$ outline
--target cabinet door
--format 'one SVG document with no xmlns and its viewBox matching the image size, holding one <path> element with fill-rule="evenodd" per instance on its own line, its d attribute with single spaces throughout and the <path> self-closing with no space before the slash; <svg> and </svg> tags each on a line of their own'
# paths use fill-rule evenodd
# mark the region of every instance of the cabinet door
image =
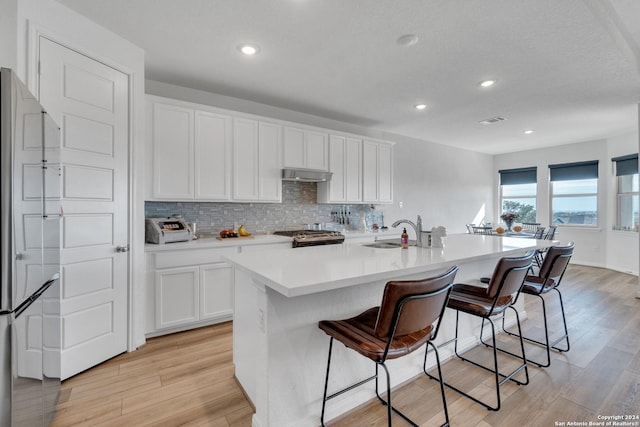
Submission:
<svg viewBox="0 0 640 427">
<path fill-rule="evenodd" d="M 233 198 L 236 200 L 258 200 L 259 196 L 258 165 L 258 121 L 241 118 L 234 118 L 233 123 L 234 132 L 233 139 L 233 174 L 234 178 L 233 187 Z"/>
<path fill-rule="evenodd" d="M 363 143 L 363 162 L 362 166 L 363 170 L 363 179 L 362 183 L 363 187 L 363 201 L 367 203 L 391 203 L 393 200 L 393 149 L 391 144 L 381 143 L 365 140 Z"/>
<path fill-rule="evenodd" d="M 295 128 L 285 127 L 284 132 L 283 155 L 284 153 L 283 165 L 284 167 L 297 168 L 306 168 L 305 139 L 305 134 L 303 130 Z"/>
<path fill-rule="evenodd" d="M 346 138 L 344 154 L 345 156 L 344 176 L 345 186 L 345 194 L 347 202 L 362 202 L 362 142 L 360 139 L 352 138 Z"/>
<path fill-rule="evenodd" d="M 198 302 L 199 288 L 199 271 L 197 266 L 169 269 L 157 270 L 155 275 L 156 295 L 156 328 L 159 329 L 180 325 L 197 321 L 199 318 L 199 306 Z"/>
<path fill-rule="evenodd" d="M 377 202 L 378 186 L 377 172 L 378 152 L 378 144 L 374 142 L 365 140 L 363 143 L 363 164 L 362 162 L 363 174 L 362 189 L 364 202 Z"/>
<path fill-rule="evenodd" d="M 195 200 L 230 200 L 231 162 L 232 155 L 231 150 L 231 117 L 204 111 L 195 111 L 195 172 Z"/>
<path fill-rule="evenodd" d="M 266 201 L 281 202 L 282 198 L 282 182 L 281 178 L 282 174 L 282 126 L 270 123 L 259 122 L 258 155 L 258 165 L 259 201 Z"/>
<path fill-rule="evenodd" d="M 153 150 L 153 197 L 157 199 L 169 199 L 176 200 L 192 199 L 194 195 L 193 168 L 194 143 L 192 130 L 194 110 L 156 102 L 152 104 L 152 114 L 151 135 Z"/>
<path fill-rule="evenodd" d="M 222 317 L 231 315 L 233 311 L 233 268 L 229 265 L 225 263 L 212 264 L 200 266 L 200 319 L 203 320 Z"/>
<path fill-rule="evenodd" d="M 383 203 L 393 203 L 393 149 L 391 145 L 385 144 L 379 144 L 378 151 L 378 202 Z"/>
<path fill-rule="evenodd" d="M 328 137 L 327 133 L 324 133 L 312 131 L 305 131 L 305 148 L 306 152 L 305 154 L 306 168 L 327 171 L 329 166 L 328 157 Z"/>
<path fill-rule="evenodd" d="M 346 155 L 345 151 L 346 139 L 344 136 L 331 135 L 329 139 L 329 170 L 333 173 L 330 180 L 326 185 L 328 186 L 329 193 L 327 202 L 331 203 L 336 202 L 346 202 L 347 198 L 346 189 Z"/>
</svg>

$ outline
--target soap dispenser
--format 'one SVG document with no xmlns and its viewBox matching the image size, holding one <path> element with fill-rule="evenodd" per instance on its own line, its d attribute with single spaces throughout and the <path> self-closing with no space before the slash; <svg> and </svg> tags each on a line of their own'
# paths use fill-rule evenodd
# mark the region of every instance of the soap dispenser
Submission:
<svg viewBox="0 0 640 427">
<path fill-rule="evenodd" d="M 406 228 L 403 228 L 403 231 L 401 235 L 401 248 L 406 249 L 408 248 L 408 236 Z"/>
</svg>

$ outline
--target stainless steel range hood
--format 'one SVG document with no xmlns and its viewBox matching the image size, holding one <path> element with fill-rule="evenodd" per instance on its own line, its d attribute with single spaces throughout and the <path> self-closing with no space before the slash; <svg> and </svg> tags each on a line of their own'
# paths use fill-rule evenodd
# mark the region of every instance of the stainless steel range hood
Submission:
<svg viewBox="0 0 640 427">
<path fill-rule="evenodd" d="M 305 169 L 285 168 L 282 172 L 282 179 L 286 181 L 311 182 L 321 182 L 330 181 L 333 172 L 320 171 L 316 170 Z"/>
</svg>

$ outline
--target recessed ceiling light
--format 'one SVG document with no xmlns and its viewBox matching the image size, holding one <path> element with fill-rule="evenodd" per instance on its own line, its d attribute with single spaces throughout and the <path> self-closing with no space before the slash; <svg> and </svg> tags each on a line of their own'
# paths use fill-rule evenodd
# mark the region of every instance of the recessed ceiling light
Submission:
<svg viewBox="0 0 640 427">
<path fill-rule="evenodd" d="M 485 88 L 493 86 L 496 82 L 495 80 L 485 80 L 480 83 L 480 86 Z"/>
<path fill-rule="evenodd" d="M 525 129 L 524 134 L 527 134 L 528 135 L 533 133 L 535 131 L 528 129 L 530 130 L 526 130 Z"/>
<path fill-rule="evenodd" d="M 250 44 L 243 44 L 237 47 L 244 55 L 251 56 L 256 54 L 260 51 L 259 50 L 258 46 Z"/>
<path fill-rule="evenodd" d="M 480 124 L 487 125 L 498 123 L 505 120 L 505 118 L 500 116 L 495 116 L 497 117 L 494 117 L 486 119 L 479 121 Z"/>
<path fill-rule="evenodd" d="M 420 103 L 422 104 L 417 104 L 413 107 L 418 110 L 422 110 L 426 109 L 427 106 L 428 105 Z"/>
<path fill-rule="evenodd" d="M 401 46 L 412 46 L 416 44 L 419 40 L 418 36 L 417 36 L 413 34 L 407 34 L 402 36 L 397 39 L 396 43 Z"/>
</svg>

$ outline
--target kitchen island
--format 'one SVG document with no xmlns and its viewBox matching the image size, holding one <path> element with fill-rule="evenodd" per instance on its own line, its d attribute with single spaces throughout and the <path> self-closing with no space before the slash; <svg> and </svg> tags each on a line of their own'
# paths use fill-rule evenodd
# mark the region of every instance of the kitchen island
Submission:
<svg viewBox="0 0 640 427">
<path fill-rule="evenodd" d="M 461 266 L 455 282 L 467 282 L 490 274 L 499 257 L 522 254 L 528 250 L 550 246 L 552 242 L 541 240 L 461 234 L 445 236 L 444 248 L 379 249 L 356 243 L 276 250 L 265 253 L 235 254 L 224 258 L 234 267 L 235 282 L 234 299 L 233 355 L 237 378 L 256 409 L 252 422 L 253 427 L 319 426 L 329 338 L 316 327 L 319 320 L 344 318 L 356 315 L 368 308 L 379 305 L 384 286 L 388 280 L 423 278 L 442 272 L 453 265 Z M 334 348 L 334 365 L 328 393 L 373 374 L 374 364 L 342 346 Z M 331 419 L 374 397 L 374 391 L 372 383 L 333 399 L 327 408 L 326 419 Z M 424 352 L 416 351 L 411 356 L 389 362 L 394 387 L 420 374 Z M 479 321 L 464 315 L 461 319 L 460 348 L 469 348 L 475 345 Z M 439 344 L 453 338 L 454 316 L 447 310 L 438 339 Z M 448 358 L 452 352 L 448 345 L 441 350 L 441 357 Z"/>
</svg>

